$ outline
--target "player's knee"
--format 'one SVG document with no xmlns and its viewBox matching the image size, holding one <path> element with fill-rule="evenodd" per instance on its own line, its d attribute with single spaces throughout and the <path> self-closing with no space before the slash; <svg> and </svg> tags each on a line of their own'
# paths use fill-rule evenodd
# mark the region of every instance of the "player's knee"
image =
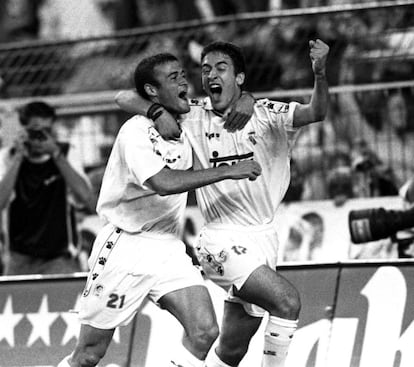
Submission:
<svg viewBox="0 0 414 367">
<path fill-rule="evenodd" d="M 198 350 L 208 352 L 214 342 L 217 338 L 219 334 L 219 328 L 216 322 L 212 320 L 203 320 L 203 322 L 198 323 L 194 325 L 194 326 L 190 332 L 190 338 L 195 346 L 196 346 Z"/>
<path fill-rule="evenodd" d="M 221 359 L 222 360 L 227 364 L 233 366 L 238 366 L 239 364 L 246 354 L 248 350 L 248 345 L 241 345 L 239 342 L 238 344 L 226 345 L 223 343 L 221 344 L 220 344 L 218 349 L 218 353 Z"/>
<path fill-rule="evenodd" d="M 76 353 L 76 350 L 74 356 L 72 359 L 73 362 L 82 367 L 95 367 L 104 356 L 105 354 L 105 348 L 102 348 L 98 346 L 93 346 L 95 347 L 85 347 L 80 353 Z"/>
<path fill-rule="evenodd" d="M 291 288 L 282 298 L 278 298 L 277 302 L 274 302 L 274 304 L 269 312 L 272 315 L 278 316 L 283 318 L 292 319 L 298 319 L 301 307 L 301 302 L 300 297 L 298 292 L 295 288 Z"/>
</svg>

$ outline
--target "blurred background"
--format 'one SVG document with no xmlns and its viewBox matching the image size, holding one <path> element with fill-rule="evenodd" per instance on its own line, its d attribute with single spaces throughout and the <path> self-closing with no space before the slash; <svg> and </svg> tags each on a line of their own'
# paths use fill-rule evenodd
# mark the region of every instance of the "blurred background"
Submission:
<svg viewBox="0 0 414 367">
<path fill-rule="evenodd" d="M 291 184 L 279 210 L 276 222 L 280 236 L 279 270 L 295 284 L 301 293 L 303 307 L 299 328 L 292 345 L 288 366 L 303 367 L 397 367 L 414 366 L 412 347 L 414 324 L 414 244 L 414 0 L 75 0 L 1 0 L 0 5 L 0 148 L 9 148 L 21 129 L 18 111 L 27 102 L 43 100 L 57 109 L 56 133 L 60 141 L 67 142 L 80 158 L 97 198 L 106 163 L 117 132 L 129 116 L 115 105 L 114 97 L 119 90 L 132 87 L 132 71 L 143 57 L 163 51 L 175 53 L 184 63 L 191 86 L 191 97 L 203 97 L 199 74 L 199 58 L 202 47 L 215 39 L 234 42 L 243 48 L 247 63 L 247 88 L 255 97 L 286 101 L 309 102 L 313 81 L 307 42 L 318 37 L 329 45 L 328 73 L 331 101 L 326 121 L 303 128 L 292 151 Z M 76 314 L 68 310 L 77 308 L 87 273 L 3 276 L 0 283 L 0 364 L 11 366 L 52 366 L 73 350 L 79 330 Z M 131 324 L 118 329 L 102 366 L 163 366 L 167 357 L 180 340 L 182 330 L 167 313 L 146 302 Z M 102 223 L 93 211 L 75 208 L 78 240 L 73 254 L 86 271 L 89 250 Z M 195 237 L 203 222 L 191 192 L 182 235 L 190 256 Z M 7 218 L 5 210 L 0 220 L 0 269 L 8 250 Z M 243 366 L 259 365 L 262 339 L 254 341 Z M 222 290 L 209 284 L 219 319 L 224 295 Z M 351 237 L 351 213 L 355 219 L 362 218 L 362 225 Z M 363 241 L 355 244 L 355 235 Z M 387 211 L 371 210 L 380 207 Z"/>
<path fill-rule="evenodd" d="M 106 161 L 118 129 L 129 116 L 116 107 L 113 98 L 118 90 L 132 87 L 131 73 L 141 58 L 159 51 L 169 51 L 180 57 L 188 71 L 192 97 L 203 97 L 199 75 L 199 56 L 201 48 L 212 40 L 220 39 L 237 43 L 245 52 L 247 64 L 247 89 L 258 98 L 305 102 L 309 99 L 313 78 L 308 55 L 308 41 L 317 37 L 329 44 L 328 79 L 331 92 L 331 104 L 326 122 L 303 129 L 293 150 L 292 181 L 284 202 L 284 209 L 291 208 L 293 223 L 286 224 L 293 232 L 285 238 L 298 236 L 301 242 L 310 223 L 297 214 L 298 203 L 314 202 L 313 208 L 345 208 L 347 214 L 356 200 L 397 196 L 401 186 L 414 176 L 414 8 L 414 2 L 407 0 L 395 1 L 283 0 L 80 0 L 75 2 L 60 0 L 5 0 L 0 3 L 0 144 L 7 147 L 18 129 L 16 111 L 19 106 L 33 99 L 46 101 L 58 109 L 57 134 L 79 153 L 97 196 Z M 341 255 L 324 258 L 332 259 L 362 256 L 359 250 L 352 252 L 348 234 L 346 248 Z M 380 199 L 366 202 L 368 206 L 389 205 Z M 93 223 L 90 232 L 81 227 L 90 242 L 93 237 Z M 195 213 L 190 219 L 197 229 L 200 221 Z M 80 212 L 79 223 L 85 224 L 85 215 Z M 380 256 L 396 256 L 382 249 Z M 389 206 L 399 208 L 400 202 Z M 189 204 L 195 205 L 192 196 Z"/>
</svg>

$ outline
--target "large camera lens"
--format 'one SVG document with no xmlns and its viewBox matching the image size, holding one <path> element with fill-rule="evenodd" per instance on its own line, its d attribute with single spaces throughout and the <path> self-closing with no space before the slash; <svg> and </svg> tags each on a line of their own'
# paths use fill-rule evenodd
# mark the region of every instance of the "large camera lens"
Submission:
<svg viewBox="0 0 414 367">
<path fill-rule="evenodd" d="M 356 244 L 373 241 L 385 238 L 395 234 L 398 231 L 414 227 L 414 208 L 406 211 L 390 210 L 386 210 L 383 208 L 369 208 L 371 209 L 356 210 L 350 211 L 348 221 L 349 219 L 349 228 L 352 242 Z"/>
</svg>

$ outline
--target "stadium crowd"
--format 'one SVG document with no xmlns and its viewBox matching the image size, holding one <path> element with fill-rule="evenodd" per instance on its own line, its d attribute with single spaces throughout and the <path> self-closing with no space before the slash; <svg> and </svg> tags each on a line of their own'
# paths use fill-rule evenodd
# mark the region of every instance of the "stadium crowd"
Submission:
<svg viewBox="0 0 414 367">
<path fill-rule="evenodd" d="M 414 176 L 413 148 L 414 144 L 414 118 L 413 87 L 377 90 L 360 93 L 339 93 L 332 95 L 326 123 L 309 126 L 297 139 L 292 158 L 290 187 L 284 199 L 286 203 L 304 200 L 318 200 L 331 199 L 341 206 L 347 199 L 398 195 L 400 188 Z M 266 73 L 246 83 L 246 89 L 254 93 L 278 89 L 306 88 L 312 86 L 312 75 L 309 69 L 306 47 L 298 47 L 298 40 L 310 39 L 316 36 L 327 41 L 331 48 L 330 67 L 327 71 L 330 84 L 337 85 L 409 80 L 413 74 L 413 63 L 405 60 L 396 63 L 376 63 L 373 57 L 380 41 L 384 49 L 391 49 L 399 32 L 388 33 L 380 40 L 376 36 L 390 29 L 405 29 L 412 21 L 413 13 L 392 9 L 392 15 L 372 12 L 354 16 L 343 15 L 338 23 L 325 16 L 300 23 L 288 20 L 268 21 L 256 24 L 254 30 L 227 26 L 209 31 L 188 43 L 186 48 L 178 47 L 174 39 L 164 35 L 161 40 L 150 40 L 138 54 L 134 54 L 128 61 L 131 65 L 161 45 L 167 51 L 177 51 L 190 66 L 189 78 L 193 95 L 198 96 L 203 93 L 200 83 L 191 71 L 199 67 L 196 61 L 201 44 L 220 37 L 238 44 L 245 50 L 247 60 L 253 60 L 247 74 L 252 74 L 255 59 L 266 72 L 266 65 L 270 64 L 279 71 L 270 79 Z M 315 6 L 336 5 L 342 3 L 337 0 L 307 0 L 287 1 L 283 0 L 239 1 L 229 0 L 183 1 L 165 0 L 154 2 L 147 0 L 80 0 L 76 8 L 65 0 L 7 0 L 0 3 L 0 42 L 21 42 L 35 40 L 56 41 L 114 34 L 122 30 L 197 19 L 210 20 L 216 17 L 239 13 Z M 94 121 L 76 118 L 71 120 L 59 119 L 54 126 L 56 136 L 69 140 L 71 147 L 81 156 L 90 191 L 82 206 L 71 206 L 78 223 L 93 212 L 107 158 L 115 136 L 125 118 L 125 114 L 118 113 L 111 118 Z M 75 257 L 78 262 L 74 270 L 87 270 L 86 260 L 94 234 L 84 230 L 76 243 L 65 240 L 64 254 L 72 261 Z M 59 86 L 59 93 L 82 92 L 85 70 L 90 70 L 90 63 L 79 66 L 69 84 L 63 79 Z M 7 135 L 12 118 L 15 124 L 21 111 L 2 111 L 0 125 L 0 147 L 10 149 L 11 141 Z M 13 85 L 0 66 L 0 94 L 2 98 L 29 96 L 24 90 Z M 108 73 L 97 83 L 101 89 L 120 89 L 130 85 L 127 77 Z M 90 149 L 91 141 L 79 139 L 86 126 L 90 127 L 99 138 L 99 149 Z M 113 57 L 107 62 L 110 67 L 120 62 L 119 58 Z M 9 256 L 2 247 L 3 263 L 9 261 Z M 11 225 L 3 215 L 2 226 Z M 4 230 L 0 243 L 7 243 Z M 100 150 L 89 157 L 85 152 Z M 90 61 L 100 53 L 86 56 Z M 348 62 L 360 58 L 359 64 Z M 54 159 L 53 151 L 48 157 Z"/>
</svg>

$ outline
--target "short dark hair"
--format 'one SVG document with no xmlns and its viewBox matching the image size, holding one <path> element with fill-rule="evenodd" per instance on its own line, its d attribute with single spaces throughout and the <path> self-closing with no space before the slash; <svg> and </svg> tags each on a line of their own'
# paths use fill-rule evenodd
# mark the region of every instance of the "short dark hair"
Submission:
<svg viewBox="0 0 414 367">
<path fill-rule="evenodd" d="M 19 119 L 22 125 L 25 126 L 29 123 L 31 118 L 35 117 L 48 118 L 52 119 L 53 122 L 56 117 L 56 113 L 54 108 L 48 104 L 44 102 L 40 101 L 34 101 L 25 105 L 20 109 L 19 114 Z"/>
<path fill-rule="evenodd" d="M 155 86 L 159 86 L 159 83 L 154 74 L 154 69 L 156 66 L 171 62 L 178 61 L 177 57 L 170 53 L 160 53 L 155 55 L 147 57 L 140 61 L 135 70 L 134 75 L 134 81 L 137 92 L 140 96 L 144 98 L 149 98 L 144 88 L 145 84 L 149 83 Z"/>
<path fill-rule="evenodd" d="M 234 66 L 235 74 L 244 73 L 246 68 L 245 63 L 245 59 L 241 48 L 232 43 L 220 41 L 216 41 L 211 43 L 204 47 L 201 54 L 201 62 L 208 53 L 217 52 L 222 53 L 230 57 L 232 61 Z"/>
</svg>

